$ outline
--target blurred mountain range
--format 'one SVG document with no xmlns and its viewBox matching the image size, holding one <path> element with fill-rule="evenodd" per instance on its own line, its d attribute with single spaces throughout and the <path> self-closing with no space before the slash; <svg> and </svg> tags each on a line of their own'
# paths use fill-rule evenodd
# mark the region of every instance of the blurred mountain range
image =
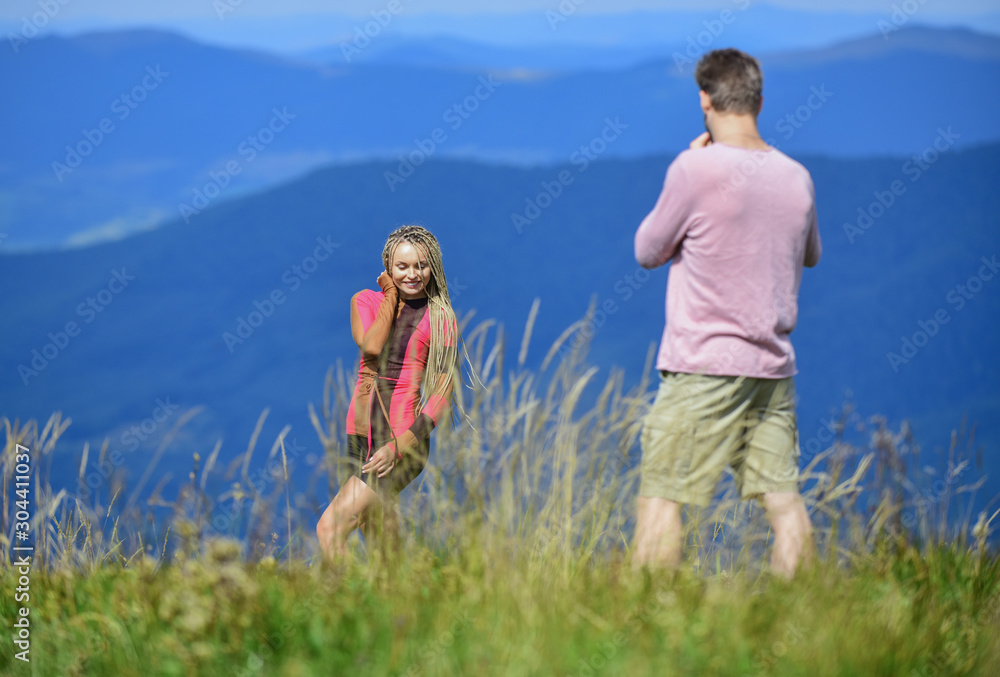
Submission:
<svg viewBox="0 0 1000 677">
<path fill-rule="evenodd" d="M 218 438 L 225 439 L 220 464 L 243 450 L 262 409 L 272 409 L 261 439 L 266 445 L 286 423 L 314 460 L 321 451 L 306 414 L 307 403 L 321 401 L 324 372 L 338 359 L 351 369 L 358 355 L 349 330 L 348 300 L 356 290 L 375 286 L 385 234 L 400 223 L 418 222 L 434 230 L 442 243 L 452 299 L 461 316 L 475 308 L 478 319 L 495 318 L 505 325 L 509 346 L 518 346 L 533 298 L 542 300 L 526 366 L 535 370 L 561 330 L 583 316 L 592 298 L 604 314 L 594 317 L 590 360 L 606 373 L 613 364 L 625 368 L 627 385 L 637 383 L 648 351 L 662 333 L 666 269 L 642 272 L 633 260 L 633 232 L 656 200 L 671 155 L 522 168 L 430 157 L 389 194 L 385 177 L 397 164 L 374 162 L 329 167 L 264 192 L 211 205 L 188 223 L 179 218 L 156 230 L 85 248 L 0 256 L 0 312 L 8 328 L 0 348 L 0 414 L 44 420 L 56 409 L 73 419 L 52 474 L 72 485 L 84 441 L 99 446 L 104 437 L 128 459 L 123 466 L 140 473 L 167 426 L 177 421 L 179 408 L 161 425 L 152 423 L 164 406 L 203 406 L 157 470 L 186 478 L 194 451 L 206 458 Z M 995 268 L 1000 249 L 1000 144 L 927 155 L 922 168 L 907 156 L 859 159 L 799 156 L 815 178 L 824 260 L 803 275 L 799 325 L 792 337 L 798 354 L 799 431 L 804 449 L 828 440 L 824 427 L 847 398 L 865 415 L 886 414 L 894 423 L 908 417 L 930 461 L 967 416 L 985 450 L 983 469 L 996 475 L 1000 432 L 1000 359 L 995 340 L 1000 309 L 1000 276 Z M 1000 493 L 995 476 L 982 495 Z M 149 440 L 137 436 L 148 420 Z"/>
<path fill-rule="evenodd" d="M 1000 11 L 983 5 L 977 13 L 943 5 L 889 3 L 882 12 L 869 11 L 780 7 L 756 0 L 731 0 L 702 4 L 696 9 L 654 9 L 626 11 L 604 2 L 605 12 L 595 3 L 552 3 L 549 9 L 491 12 L 480 6 L 453 13 L 424 11 L 426 7 L 403 0 L 390 9 L 390 3 L 348 14 L 326 11 L 318 6 L 315 12 L 272 11 L 255 3 L 208 3 L 197 16 L 183 16 L 184 12 L 121 6 L 117 11 L 97 13 L 89 7 L 69 5 L 39 29 L 40 35 L 117 31 L 151 26 L 192 37 L 197 41 L 232 48 L 251 48 L 292 56 L 317 56 L 326 61 L 343 57 L 339 46 L 352 41 L 360 32 L 377 38 L 360 58 L 384 58 L 401 44 L 455 41 L 504 50 L 534 50 L 538 48 L 588 48 L 577 55 L 588 62 L 572 64 L 572 68 L 588 65 L 601 54 L 633 55 L 618 65 L 631 65 L 654 58 L 666 58 L 716 21 L 723 22 L 726 40 L 754 53 L 798 50 L 836 43 L 894 26 L 922 24 L 940 28 L 964 27 L 1000 35 Z M 4 36 L 21 31 L 27 18 L 12 7 L 0 8 L 0 27 Z"/>
<path fill-rule="evenodd" d="M 350 64 L 326 58 L 321 51 L 295 56 L 209 46 L 169 32 L 142 30 L 39 37 L 13 50 L 0 50 L 0 74 L 9 92 L 24 92 L 15 105 L 0 107 L 0 122 L 11 132 L 0 137 L 0 230 L 5 250 L 80 246 L 155 228 L 196 208 L 233 199 L 302 175 L 320 166 L 371 159 L 393 160 L 399 170 L 426 159 L 465 158 L 520 166 L 567 161 L 594 142 L 610 120 L 619 122 L 623 133 L 601 150 L 602 157 L 632 158 L 678 151 L 703 129 L 690 67 L 703 50 L 735 44 L 739 35 L 767 17 L 737 11 L 715 36 L 710 23 L 674 42 L 677 56 L 640 47 L 578 45 L 563 39 L 549 46 L 517 46 L 377 35 Z M 959 149 L 999 139 L 1000 38 L 967 30 L 919 27 L 913 21 L 885 34 L 871 20 L 867 36 L 815 50 L 761 53 L 765 74 L 765 105 L 759 122 L 764 135 L 788 153 L 852 157 L 922 153 L 945 129 Z"/>
</svg>

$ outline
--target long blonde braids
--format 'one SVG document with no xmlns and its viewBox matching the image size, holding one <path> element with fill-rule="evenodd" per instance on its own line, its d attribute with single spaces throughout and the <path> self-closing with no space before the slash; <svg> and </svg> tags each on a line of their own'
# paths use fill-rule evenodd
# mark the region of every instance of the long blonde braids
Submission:
<svg viewBox="0 0 1000 677">
<path fill-rule="evenodd" d="M 431 267 L 431 276 L 426 288 L 431 335 L 426 368 L 423 379 L 422 398 L 418 408 L 422 408 L 433 392 L 440 375 L 447 374 L 453 389 L 451 397 L 452 414 L 456 414 L 454 389 L 460 381 L 459 374 L 460 368 L 459 351 L 460 339 L 457 320 L 449 296 L 442 260 L 441 248 L 435 236 L 419 225 L 405 225 L 395 229 L 388 237 L 382 255 L 386 270 L 390 272 L 395 249 L 403 242 L 411 243 Z"/>
</svg>

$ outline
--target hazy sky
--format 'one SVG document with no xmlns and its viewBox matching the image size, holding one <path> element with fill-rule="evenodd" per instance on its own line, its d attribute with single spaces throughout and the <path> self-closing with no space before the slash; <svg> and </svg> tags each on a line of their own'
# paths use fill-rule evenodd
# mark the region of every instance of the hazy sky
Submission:
<svg viewBox="0 0 1000 677">
<path fill-rule="evenodd" d="M 59 13 L 67 18 L 102 17 L 150 22 L 162 19 L 192 18 L 216 15 L 215 2 L 228 3 L 244 15 L 275 16 L 308 13 L 336 13 L 360 15 L 386 7 L 390 0 L 175 0 L 157 2 L 133 0 L 49 0 L 63 4 Z M 399 0 L 409 13 L 433 12 L 438 13 L 502 13 L 556 10 L 562 0 Z M 591 13 L 665 9 L 708 10 L 733 6 L 734 0 L 563 0 L 580 4 L 577 11 Z M 772 0 L 766 4 L 778 7 L 817 11 L 826 10 L 891 13 L 893 3 L 898 4 L 903 0 Z M 1000 0 L 914 0 L 921 3 L 920 13 L 971 14 L 1000 11 Z M 18 19 L 40 10 L 39 0 L 3 0 L 0 4 L 0 19 Z"/>
<path fill-rule="evenodd" d="M 769 46 L 783 49 L 812 47 L 879 32 L 878 22 L 890 19 L 894 6 L 913 6 L 914 23 L 944 26 L 964 26 L 982 32 L 1000 34 L 1000 0 L 448 0 L 0 0 L 0 35 L 68 35 L 144 27 L 173 32 L 216 46 L 262 49 L 293 55 L 350 41 L 360 26 L 373 20 L 372 13 L 388 16 L 387 8 L 398 7 L 384 33 L 405 39 L 447 37 L 502 46 L 550 45 L 559 43 L 608 44 L 630 47 L 641 44 L 682 44 L 686 36 L 701 29 L 702 19 L 718 16 L 724 8 L 752 18 L 740 28 L 758 37 L 771 31 Z M 648 21 L 630 15 L 639 10 L 663 12 L 658 20 Z M 732 34 L 745 41 L 751 38 L 736 31 Z M 817 17 L 814 12 L 829 12 Z"/>
</svg>

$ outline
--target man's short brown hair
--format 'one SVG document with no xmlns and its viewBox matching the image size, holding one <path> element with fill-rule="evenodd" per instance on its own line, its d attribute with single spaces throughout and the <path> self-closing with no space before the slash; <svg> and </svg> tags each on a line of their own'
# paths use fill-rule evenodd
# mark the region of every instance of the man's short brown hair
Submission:
<svg viewBox="0 0 1000 677">
<path fill-rule="evenodd" d="M 709 95 L 713 108 L 720 113 L 726 112 L 757 115 L 759 111 L 762 98 L 763 78 L 759 62 L 755 58 L 736 49 L 729 48 L 712 51 L 706 54 L 699 60 L 695 72 L 695 78 L 699 88 Z"/>
</svg>

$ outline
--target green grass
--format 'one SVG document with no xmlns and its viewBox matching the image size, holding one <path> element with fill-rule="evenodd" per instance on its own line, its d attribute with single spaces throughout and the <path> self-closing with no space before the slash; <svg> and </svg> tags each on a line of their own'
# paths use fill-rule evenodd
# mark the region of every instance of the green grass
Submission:
<svg viewBox="0 0 1000 677">
<path fill-rule="evenodd" d="M 987 544 L 992 520 L 983 512 L 975 528 L 948 517 L 948 509 L 982 482 L 964 482 L 973 438 L 957 434 L 933 492 L 908 458 L 917 450 L 905 424 L 896 433 L 878 416 L 864 422 L 846 406 L 837 439 L 802 468 L 803 491 L 815 526 L 814 564 L 789 582 L 770 575 L 765 564 L 770 534 L 756 504 L 737 500 L 730 481 L 712 509 L 687 512 L 684 566 L 676 573 L 637 571 L 630 567 L 630 521 L 634 514 L 636 437 L 651 396 L 648 380 L 623 393 L 621 372 L 612 371 L 602 386 L 582 359 L 585 346 L 572 326 L 554 346 L 537 374 L 523 369 L 533 309 L 515 369 L 503 369 L 503 332 L 487 347 L 488 321 L 467 333 L 471 361 L 481 383 L 463 393 L 464 425 L 441 429 L 420 490 L 404 496 L 402 533 L 366 547 L 355 541 L 350 559 L 333 566 L 320 566 L 310 520 L 327 496 L 293 488 L 282 432 L 267 457 L 281 460 L 279 480 L 266 485 L 251 481 L 249 472 L 264 413 L 247 449 L 227 462 L 232 495 L 254 500 L 240 518 L 245 538 L 237 542 L 208 535 L 227 498 L 206 495 L 205 480 L 216 468 L 221 445 L 204 461 L 195 455 L 193 472 L 170 501 L 159 486 L 141 505 L 114 479 L 83 501 L 34 473 L 32 491 L 36 556 L 30 578 L 31 664 L 14 659 L 13 624 L 19 612 L 17 570 L 0 567 L 0 674 L 46 675 L 780 675 L 1000 675 L 1000 560 Z M 6 497 L 10 492 L 15 441 L 32 448 L 34 468 L 48 468 L 57 439 L 67 424 L 56 415 L 44 426 L 3 422 L 8 440 L 0 464 Z M 312 419 L 335 473 L 351 374 L 329 373 L 322 404 Z M 0 551 L 9 562 L 14 506 L 4 502 Z M 154 508 L 171 512 L 166 533 L 148 520 Z M 843 431 L 860 425 L 870 434 L 862 445 L 848 441 Z M 167 435 L 162 450 L 194 412 L 187 412 Z"/>
<path fill-rule="evenodd" d="M 439 554 L 418 547 L 370 568 L 356 562 L 339 571 L 240 561 L 238 549 L 212 548 L 205 557 L 156 568 L 145 559 L 127 568 L 107 565 L 85 575 L 36 572 L 32 580 L 32 672 L 44 675 L 295 675 L 350 674 L 435 675 L 642 675 L 646 674 L 787 675 L 994 675 L 1000 667 L 1000 566 L 957 548 L 942 546 L 921 554 L 912 549 L 870 556 L 849 571 L 823 564 L 790 582 L 746 575 L 643 574 L 615 565 L 583 566 L 566 574 L 539 575 L 525 554 L 514 549 L 502 559 L 470 546 Z M 14 577 L 6 570 L 0 612 L 6 626 L 14 613 Z M 0 670 L 28 675 L 27 666 L 14 665 L 11 641 L 4 635 Z"/>
</svg>

